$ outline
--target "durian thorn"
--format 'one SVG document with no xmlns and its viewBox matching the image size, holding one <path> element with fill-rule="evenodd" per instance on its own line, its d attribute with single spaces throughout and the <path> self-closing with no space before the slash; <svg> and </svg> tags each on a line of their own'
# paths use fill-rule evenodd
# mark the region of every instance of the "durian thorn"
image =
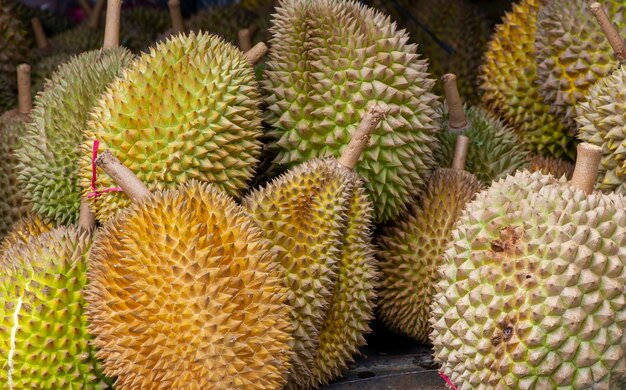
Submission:
<svg viewBox="0 0 626 390">
<path fill-rule="evenodd" d="M 452 163 L 452 168 L 458 170 L 464 170 L 468 151 L 469 147 L 469 138 L 463 135 L 459 135 L 456 141 L 455 150 Z"/>
<path fill-rule="evenodd" d="M 78 0 L 78 2 L 79 6 L 83 9 L 88 16 L 90 16 L 91 15 L 93 11 L 88 1 L 86 0 Z"/>
<path fill-rule="evenodd" d="M 599 165 L 603 155 L 603 150 L 601 147 L 587 143 L 580 143 L 577 147 L 577 157 L 573 175 L 569 185 L 572 187 L 581 190 L 588 194 L 592 194 L 597 178 Z"/>
<path fill-rule="evenodd" d="M 27 64 L 20 64 L 17 68 L 18 92 L 18 112 L 21 114 L 28 115 L 32 108 L 31 78 L 31 66 Z"/>
<path fill-rule="evenodd" d="M 104 40 L 103 47 L 105 49 L 118 47 L 119 45 L 120 19 L 121 9 L 121 0 L 107 0 L 107 7 Z"/>
<path fill-rule="evenodd" d="M 619 31 L 615 25 L 610 20 L 604 9 L 600 3 L 596 1 L 589 3 L 589 8 L 598 21 L 612 48 L 617 58 L 621 62 L 626 61 L 626 43 L 620 35 Z"/>
<path fill-rule="evenodd" d="M 49 47 L 49 42 L 42 25 L 40 20 L 36 17 L 31 19 L 31 24 L 34 34 L 37 46 L 40 49 L 44 49 Z"/>
<path fill-rule="evenodd" d="M 251 32 L 249 28 L 245 28 L 240 30 L 239 29 L 238 35 L 239 47 L 241 51 L 245 52 L 249 51 L 252 47 L 252 36 Z"/>
<path fill-rule="evenodd" d="M 386 114 L 386 113 L 377 103 L 373 103 L 368 109 L 367 113 L 362 119 L 352 136 L 349 143 L 337 162 L 342 166 L 348 169 L 354 169 L 363 152 L 368 145 L 372 134 L 376 129 Z"/>
<path fill-rule="evenodd" d="M 464 111 L 463 104 L 456 83 L 456 75 L 449 73 L 443 76 L 442 78 L 445 96 L 448 108 L 449 120 L 449 127 L 451 130 L 458 131 L 466 129 L 469 125 L 469 123 Z"/>
<path fill-rule="evenodd" d="M 79 217 L 78 226 L 88 231 L 92 231 L 96 226 L 96 219 L 94 214 L 92 211 L 88 201 L 85 199 L 81 199 Z"/>
<path fill-rule="evenodd" d="M 244 55 L 252 66 L 256 65 L 265 54 L 267 53 L 268 49 L 264 42 L 259 42 L 253 47 L 249 50 L 244 53 Z"/>
<path fill-rule="evenodd" d="M 169 9 L 172 26 L 173 30 L 177 33 L 183 32 L 185 29 L 184 22 L 181 9 L 179 0 L 169 0 L 167 4 Z"/>
<path fill-rule="evenodd" d="M 97 29 L 99 25 L 100 21 L 100 19 L 106 0 L 97 0 L 95 4 L 94 8 L 89 17 L 88 21 L 87 26 L 92 29 Z"/>
<path fill-rule="evenodd" d="M 111 178 L 125 193 L 133 202 L 137 203 L 144 199 L 151 197 L 151 193 L 142 181 L 128 168 L 121 163 L 118 158 L 113 155 L 108 149 L 104 153 L 100 154 L 96 161 L 96 165 L 105 171 Z"/>
</svg>

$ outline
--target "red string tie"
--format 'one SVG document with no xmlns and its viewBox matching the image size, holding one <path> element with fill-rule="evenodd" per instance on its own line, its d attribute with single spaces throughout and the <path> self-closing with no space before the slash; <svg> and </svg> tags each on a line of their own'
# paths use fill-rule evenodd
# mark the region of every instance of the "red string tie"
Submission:
<svg viewBox="0 0 626 390">
<path fill-rule="evenodd" d="M 445 374 L 441 372 L 439 372 L 439 374 L 441 377 L 446 383 L 448 385 L 454 390 L 458 390 L 457 388 Z"/>
<path fill-rule="evenodd" d="M 98 151 L 100 142 L 98 140 L 94 140 L 92 151 L 92 157 L 91 161 L 92 169 L 91 188 L 91 192 L 87 194 L 87 198 L 91 199 L 92 198 L 96 198 L 101 196 L 102 194 L 112 192 L 124 192 L 120 187 L 113 187 L 101 190 L 97 190 L 96 184 L 97 178 L 97 167 L 96 162 L 98 155 Z"/>
</svg>

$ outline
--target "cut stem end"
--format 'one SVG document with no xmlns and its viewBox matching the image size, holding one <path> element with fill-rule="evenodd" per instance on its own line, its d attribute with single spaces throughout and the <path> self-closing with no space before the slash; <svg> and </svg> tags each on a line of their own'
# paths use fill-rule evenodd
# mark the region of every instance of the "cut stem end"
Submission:
<svg viewBox="0 0 626 390">
<path fill-rule="evenodd" d="M 120 19 L 121 15 L 121 0 L 107 0 L 107 8 L 104 40 L 103 47 L 105 49 L 118 47 L 119 45 Z"/>
<path fill-rule="evenodd" d="M 463 109 L 463 104 L 456 83 L 456 76 L 453 74 L 445 74 L 442 78 L 445 96 L 448 108 L 449 122 L 449 128 L 456 131 L 462 130 L 468 127 L 469 123 Z"/>
<path fill-rule="evenodd" d="M 615 25 L 610 20 L 604 9 L 600 3 L 594 1 L 589 4 L 589 8 L 598 21 L 612 48 L 617 59 L 621 62 L 626 62 L 626 43 L 620 35 L 619 31 Z"/>
<path fill-rule="evenodd" d="M 167 4 L 169 9 L 172 25 L 172 29 L 177 33 L 183 32 L 185 29 L 184 22 L 181 9 L 179 0 L 169 0 Z"/>
<path fill-rule="evenodd" d="M 458 170 L 464 170 L 469 147 L 469 139 L 467 136 L 459 135 L 456 141 L 455 150 L 452 163 L 452 168 Z"/>
<path fill-rule="evenodd" d="M 96 226 L 96 219 L 94 214 L 91 209 L 87 200 L 81 198 L 78 226 L 88 231 L 94 230 Z"/>
<path fill-rule="evenodd" d="M 49 42 L 42 25 L 40 20 L 36 17 L 31 19 L 31 24 L 34 33 L 37 46 L 40 49 L 44 49 L 49 47 Z"/>
<path fill-rule="evenodd" d="M 259 42 L 253 47 L 244 53 L 244 55 L 252 66 L 256 65 L 267 52 L 268 50 L 267 46 L 263 42 Z"/>
<path fill-rule="evenodd" d="M 370 106 L 366 114 L 362 119 L 352 136 L 348 145 L 337 162 L 342 166 L 348 169 L 354 169 L 363 152 L 368 145 L 372 134 L 380 124 L 386 113 L 377 103 Z"/>
<path fill-rule="evenodd" d="M 598 174 L 599 165 L 603 155 L 603 151 L 601 147 L 587 143 L 582 143 L 577 146 L 577 157 L 574 172 L 570 184 L 573 188 L 581 190 L 590 195 L 593 192 Z"/>
<path fill-rule="evenodd" d="M 151 193 L 142 181 L 128 168 L 121 163 L 118 158 L 113 155 L 108 149 L 96 159 L 96 165 L 105 171 L 113 180 L 125 193 L 135 203 L 139 202 L 150 197 Z"/>
<path fill-rule="evenodd" d="M 251 48 L 252 50 L 252 45 L 251 32 L 249 28 L 245 28 L 240 30 L 239 30 L 238 34 L 239 46 L 240 50 L 244 51 L 242 52 L 248 52 Z"/>
<path fill-rule="evenodd" d="M 27 64 L 22 64 L 17 67 L 18 93 L 18 112 L 25 115 L 29 114 L 32 108 L 31 78 L 31 66 Z"/>
</svg>

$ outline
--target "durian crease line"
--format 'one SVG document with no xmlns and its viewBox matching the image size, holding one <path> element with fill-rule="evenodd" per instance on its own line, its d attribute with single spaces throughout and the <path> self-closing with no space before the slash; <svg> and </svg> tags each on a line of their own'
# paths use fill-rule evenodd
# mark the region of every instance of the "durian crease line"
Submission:
<svg viewBox="0 0 626 390">
<path fill-rule="evenodd" d="M 15 310 L 13 314 L 14 324 L 11 333 L 11 346 L 8 357 L 8 364 L 9 368 L 8 373 L 8 379 L 9 389 L 13 390 L 13 384 L 12 377 L 14 369 L 13 364 L 13 356 L 15 352 L 16 342 L 16 336 L 19 325 L 18 319 L 22 304 L 24 295 L 26 294 L 27 290 L 32 279 L 28 282 L 27 282 L 25 286 L 22 294 L 19 298 L 17 302 Z"/>
</svg>

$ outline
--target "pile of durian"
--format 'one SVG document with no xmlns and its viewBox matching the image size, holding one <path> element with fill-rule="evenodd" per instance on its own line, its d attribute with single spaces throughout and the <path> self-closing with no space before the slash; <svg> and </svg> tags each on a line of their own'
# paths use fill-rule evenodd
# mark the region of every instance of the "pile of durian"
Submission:
<svg viewBox="0 0 626 390">
<path fill-rule="evenodd" d="M 314 389 L 339 379 L 358 355 L 375 317 L 394 331 L 431 345 L 444 383 L 451 389 L 626 389 L 626 68 L 626 1 L 519 0 L 493 30 L 475 5 L 465 0 L 371 0 L 309 0 L 243 1 L 231 6 L 211 7 L 185 19 L 178 0 L 168 1 L 169 10 L 121 7 L 121 0 L 98 0 L 81 26 L 10 0 L 0 0 L 0 385 L 9 389 Z"/>
</svg>

